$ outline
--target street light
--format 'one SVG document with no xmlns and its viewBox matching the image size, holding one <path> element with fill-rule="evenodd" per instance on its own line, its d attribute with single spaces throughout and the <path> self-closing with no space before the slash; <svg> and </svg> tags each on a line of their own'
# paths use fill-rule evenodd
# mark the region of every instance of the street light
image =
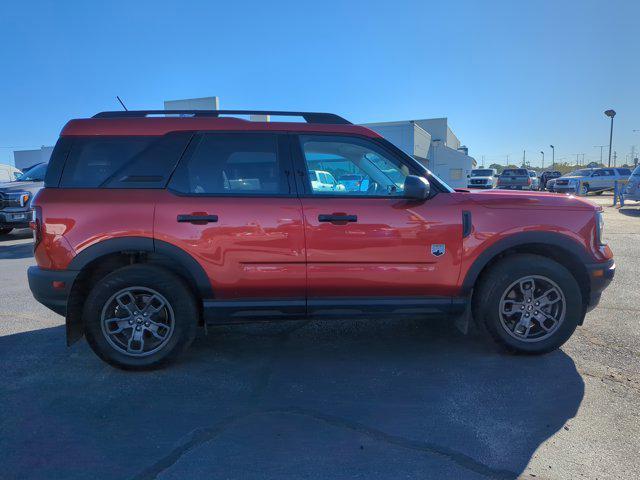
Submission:
<svg viewBox="0 0 640 480">
<path fill-rule="evenodd" d="M 540 151 L 540 152 L 542 156 L 542 169 L 544 169 L 544 151 Z"/>
<path fill-rule="evenodd" d="M 608 167 L 611 167 L 611 157 L 612 143 L 613 121 L 616 114 L 616 113 L 613 109 L 609 109 L 604 112 L 606 116 L 611 118 L 610 131 L 609 153 L 608 160 Z"/>
<path fill-rule="evenodd" d="M 555 149 L 554 145 L 550 145 L 550 147 L 552 150 L 552 170 L 555 170 Z"/>
</svg>

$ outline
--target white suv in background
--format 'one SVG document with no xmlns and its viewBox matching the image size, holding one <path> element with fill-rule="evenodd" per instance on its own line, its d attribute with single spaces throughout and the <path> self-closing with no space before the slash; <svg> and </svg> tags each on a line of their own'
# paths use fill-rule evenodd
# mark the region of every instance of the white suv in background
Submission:
<svg viewBox="0 0 640 480">
<path fill-rule="evenodd" d="M 344 191 L 345 189 L 344 185 L 338 183 L 335 178 L 330 172 L 317 170 L 309 170 L 309 175 L 313 191 Z"/>
<path fill-rule="evenodd" d="M 470 175 L 468 175 L 467 188 L 475 188 L 490 189 L 494 188 L 496 183 L 497 171 L 494 169 L 473 169 Z"/>
<path fill-rule="evenodd" d="M 640 163 L 633 171 L 630 177 L 629 176 L 629 181 L 626 187 L 625 195 L 627 199 L 631 200 L 640 201 Z"/>
<path fill-rule="evenodd" d="M 616 180 L 626 180 L 631 175 L 631 171 L 627 168 L 596 168 L 592 169 L 584 169 L 578 170 L 557 179 L 554 185 L 554 192 L 578 193 L 585 195 L 591 192 L 596 194 L 600 194 L 604 191 L 613 190 Z"/>
</svg>

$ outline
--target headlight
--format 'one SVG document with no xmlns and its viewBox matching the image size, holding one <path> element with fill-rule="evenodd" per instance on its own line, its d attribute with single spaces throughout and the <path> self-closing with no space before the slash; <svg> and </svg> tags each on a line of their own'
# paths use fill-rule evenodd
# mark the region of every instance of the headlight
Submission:
<svg viewBox="0 0 640 480">
<path fill-rule="evenodd" d="M 7 196 L 10 200 L 19 203 L 20 207 L 23 207 L 27 205 L 30 197 L 30 193 L 28 192 L 12 192 L 7 195 Z"/>
<path fill-rule="evenodd" d="M 604 221 L 602 212 L 597 212 L 596 215 L 596 240 L 599 246 L 600 245 L 606 245 L 606 241 L 604 239 Z"/>
</svg>

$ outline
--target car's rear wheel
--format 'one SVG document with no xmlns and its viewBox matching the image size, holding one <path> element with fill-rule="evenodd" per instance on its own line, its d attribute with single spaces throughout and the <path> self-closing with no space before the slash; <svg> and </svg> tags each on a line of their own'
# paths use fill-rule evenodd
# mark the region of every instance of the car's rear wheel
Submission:
<svg viewBox="0 0 640 480">
<path fill-rule="evenodd" d="M 195 336 L 198 314 L 197 306 L 193 295 L 186 283 L 179 277 L 167 270 L 156 266 L 137 264 L 118 269 L 97 282 L 88 296 L 83 311 L 83 318 L 88 342 L 97 355 L 110 364 L 122 369 L 149 369 L 164 365 L 172 361 L 189 346 Z"/>
<path fill-rule="evenodd" d="M 474 318 L 497 344 L 508 351 L 535 354 L 545 353 L 557 349 L 571 336 L 584 314 L 581 291 L 573 275 L 562 265 L 546 257 L 527 254 L 520 254 L 507 257 L 497 263 L 482 277 L 481 282 L 474 296 Z"/>
<path fill-rule="evenodd" d="M 0 235 L 6 235 L 10 233 L 13 229 L 14 228 L 8 227 L 6 228 L 0 228 Z"/>
</svg>

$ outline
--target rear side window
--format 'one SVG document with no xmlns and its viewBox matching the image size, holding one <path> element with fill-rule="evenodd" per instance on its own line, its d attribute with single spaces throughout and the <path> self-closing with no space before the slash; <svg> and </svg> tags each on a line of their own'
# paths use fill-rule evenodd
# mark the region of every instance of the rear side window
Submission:
<svg viewBox="0 0 640 480">
<path fill-rule="evenodd" d="M 631 174 L 631 170 L 627 168 L 618 168 L 617 171 L 620 176 L 630 176 Z"/>
<path fill-rule="evenodd" d="M 286 177 L 283 156 L 279 151 L 277 134 L 230 134 L 206 133 L 194 141 L 193 150 L 180 164 L 171 180 L 170 189 L 181 193 L 199 195 L 272 195 L 287 194 L 291 191 Z"/>
<path fill-rule="evenodd" d="M 61 175 L 60 186 L 67 188 L 163 188 L 185 148 L 192 134 L 183 132 L 161 136 L 79 137 L 74 139 Z"/>
</svg>

